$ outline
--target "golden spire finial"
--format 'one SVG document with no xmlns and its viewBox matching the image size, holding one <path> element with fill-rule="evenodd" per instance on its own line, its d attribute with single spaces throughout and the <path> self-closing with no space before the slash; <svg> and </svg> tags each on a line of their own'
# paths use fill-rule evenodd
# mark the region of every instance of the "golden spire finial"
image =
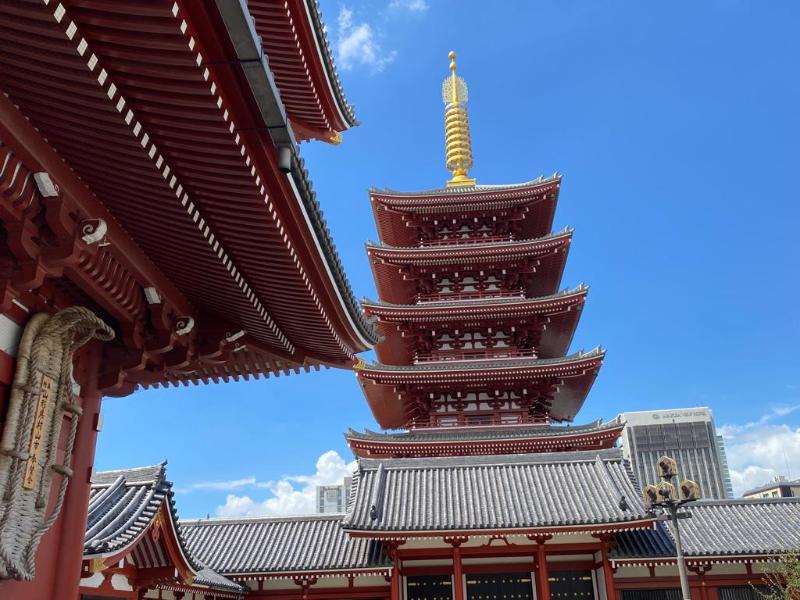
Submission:
<svg viewBox="0 0 800 600">
<path fill-rule="evenodd" d="M 452 50 L 449 54 L 451 75 L 443 81 L 442 96 L 445 106 L 446 166 L 454 176 L 447 182 L 447 187 L 475 186 L 477 180 L 468 177 L 469 170 L 473 165 L 471 142 L 466 105 L 468 99 L 467 86 L 464 80 L 456 74 L 456 54 Z"/>
</svg>

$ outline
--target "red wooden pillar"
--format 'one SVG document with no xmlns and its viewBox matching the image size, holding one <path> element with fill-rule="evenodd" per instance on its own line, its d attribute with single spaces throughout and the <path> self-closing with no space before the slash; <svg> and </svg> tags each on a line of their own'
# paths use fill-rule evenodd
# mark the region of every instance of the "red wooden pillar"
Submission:
<svg viewBox="0 0 800 600">
<path fill-rule="evenodd" d="M 454 600 L 464 600 L 464 592 L 463 575 L 461 553 L 460 548 L 460 544 L 453 544 L 453 576 L 454 596 Z"/>
<path fill-rule="evenodd" d="M 400 600 L 401 595 L 400 584 L 401 580 L 400 569 L 400 561 L 396 554 L 393 560 L 393 566 L 390 585 L 390 596 L 391 600 Z"/>
<path fill-rule="evenodd" d="M 401 589 L 401 571 L 400 566 L 401 562 L 398 552 L 398 548 L 406 542 L 403 540 L 389 541 L 384 543 L 384 550 L 389 558 L 392 560 L 392 572 L 389 580 L 390 584 L 390 600 L 400 600 L 402 596 Z"/>
<path fill-rule="evenodd" d="M 464 543 L 468 541 L 468 537 L 446 537 L 442 539 L 446 543 L 451 545 L 453 549 L 452 558 L 453 596 L 453 600 L 464 600 L 464 591 L 463 570 L 460 546 Z"/>
<path fill-rule="evenodd" d="M 537 544 L 536 561 L 538 574 L 537 583 L 537 600 L 550 600 L 549 577 L 545 549 L 545 539 L 538 539 Z"/>
<path fill-rule="evenodd" d="M 80 350 L 76 359 L 75 378 L 81 385 L 80 401 L 83 411 L 76 435 L 71 466 L 74 474 L 68 486 L 61 512 L 56 522 L 44 536 L 36 554 L 36 575 L 31 582 L 11 581 L 0 582 L 0 598 L 11 600 L 50 600 L 54 599 L 75 600 L 79 599 L 79 586 L 90 489 L 90 475 L 94 459 L 101 395 L 96 388 L 101 344 L 93 342 Z M 57 491 L 60 476 L 54 476 L 51 491 L 51 503 Z M 61 448 L 65 442 L 68 426 L 63 426 Z"/>
<path fill-rule="evenodd" d="M 606 593 L 606 600 L 616 600 L 617 596 L 614 581 L 612 566 L 608 557 L 609 541 L 606 539 L 601 539 L 601 557 Z"/>
<path fill-rule="evenodd" d="M 699 586 L 697 586 L 697 592 L 696 594 L 694 585 L 690 589 L 693 595 L 699 597 L 699 600 L 709 600 L 709 591 L 707 587 L 706 574 L 711 569 L 710 565 L 696 565 L 688 568 L 698 576 L 699 582 Z"/>
</svg>

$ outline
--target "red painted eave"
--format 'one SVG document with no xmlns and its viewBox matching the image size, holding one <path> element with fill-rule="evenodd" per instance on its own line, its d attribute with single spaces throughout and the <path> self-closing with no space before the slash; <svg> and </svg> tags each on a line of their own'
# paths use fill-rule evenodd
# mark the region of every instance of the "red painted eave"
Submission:
<svg viewBox="0 0 800 600">
<path fill-rule="evenodd" d="M 579 433 L 567 435 L 563 432 L 549 437 L 541 437 L 506 439 L 496 439 L 481 441 L 413 442 L 391 441 L 379 441 L 348 439 L 348 445 L 356 456 L 360 458 L 440 457 L 445 456 L 470 456 L 543 452 L 572 451 L 590 449 L 601 449 L 613 447 L 623 429 L 622 425 L 617 428 L 599 432 Z"/>
<path fill-rule="evenodd" d="M 255 21 L 256 29 L 261 38 L 289 117 L 293 121 L 298 139 L 314 138 L 331 141 L 336 133 L 345 131 L 355 124 L 351 109 L 346 101 L 333 63 L 330 49 L 321 28 L 319 9 L 314 0 L 247 0 L 248 7 Z"/>
<path fill-rule="evenodd" d="M 547 180 L 540 183 L 532 182 L 528 185 L 503 187 L 494 189 L 479 188 L 474 191 L 465 191 L 457 193 L 441 191 L 421 192 L 415 194 L 395 192 L 384 190 L 370 190 L 370 200 L 379 238 L 384 243 L 395 246 L 412 246 L 418 242 L 417 229 L 427 218 L 443 220 L 464 215 L 477 215 L 498 210 L 499 205 L 524 207 L 526 226 L 523 230 L 531 237 L 543 236 L 552 229 L 561 181 L 560 177 L 553 180 Z"/>
<path fill-rule="evenodd" d="M 352 321 L 301 206 L 285 175 L 278 172 L 274 149 L 263 131 L 255 131 L 257 118 L 221 42 L 223 35 L 203 11 L 214 3 L 111 3 L 91 0 L 63 3 L 64 12 L 57 16 L 53 7 L 26 4 L 5 7 L 2 87 L 162 272 L 203 314 L 220 314 L 291 363 L 313 362 L 348 366 L 354 354 L 368 347 Z"/>
</svg>

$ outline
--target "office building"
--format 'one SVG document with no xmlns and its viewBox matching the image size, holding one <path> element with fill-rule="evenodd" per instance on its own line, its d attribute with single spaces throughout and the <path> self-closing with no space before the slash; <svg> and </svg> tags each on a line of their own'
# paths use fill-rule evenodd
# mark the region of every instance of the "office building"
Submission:
<svg viewBox="0 0 800 600">
<path fill-rule="evenodd" d="M 723 482 L 727 498 L 734 498 L 734 493 L 733 488 L 724 440 L 722 435 L 717 435 L 716 437 L 720 460 L 721 469 L 722 469 Z"/>
<path fill-rule="evenodd" d="M 341 485 L 335 485 L 317 486 L 316 491 L 316 513 L 342 513 L 346 512 L 348 494 L 350 489 L 351 477 L 345 477 Z"/>
<path fill-rule="evenodd" d="M 622 437 L 623 452 L 626 458 L 631 461 L 633 472 L 641 486 L 653 482 L 656 478 L 656 464 L 659 457 L 666 454 L 677 460 L 680 477 L 695 480 L 700 486 L 704 498 L 724 499 L 732 496 L 726 458 L 715 427 L 711 410 L 705 407 L 683 409 L 630 412 L 621 415 L 625 427 Z"/>
</svg>

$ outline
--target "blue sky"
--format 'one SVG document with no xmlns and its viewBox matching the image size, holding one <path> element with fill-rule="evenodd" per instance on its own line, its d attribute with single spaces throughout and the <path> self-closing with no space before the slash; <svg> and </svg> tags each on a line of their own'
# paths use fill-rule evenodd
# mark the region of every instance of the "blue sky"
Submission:
<svg viewBox="0 0 800 600">
<path fill-rule="evenodd" d="M 367 195 L 370 186 L 412 190 L 444 184 L 441 81 L 447 74 L 447 51 L 457 50 L 460 73 L 469 83 L 475 169 L 479 183 L 514 183 L 559 171 L 565 176 L 555 226 L 576 228 L 563 286 L 585 282 L 592 287 L 573 348 L 607 347 L 608 358 L 578 420 L 610 419 L 622 411 L 709 405 L 725 434 L 737 487 L 761 483 L 777 472 L 800 477 L 800 374 L 798 370 L 798 274 L 800 78 L 796 63 L 800 50 L 800 3 L 727 1 L 651 3 L 554 0 L 531 2 L 322 0 L 322 6 L 345 89 L 362 123 L 337 147 L 308 143 L 301 147 L 356 295 L 376 296 L 362 243 L 376 237 Z M 121 468 L 169 460 L 169 475 L 178 489 L 178 510 L 185 516 L 309 512 L 312 485 L 338 481 L 351 466 L 342 431 L 375 426 L 351 371 L 331 371 L 244 383 L 144 392 L 103 402 L 104 430 L 99 437 L 96 468 Z"/>
</svg>

